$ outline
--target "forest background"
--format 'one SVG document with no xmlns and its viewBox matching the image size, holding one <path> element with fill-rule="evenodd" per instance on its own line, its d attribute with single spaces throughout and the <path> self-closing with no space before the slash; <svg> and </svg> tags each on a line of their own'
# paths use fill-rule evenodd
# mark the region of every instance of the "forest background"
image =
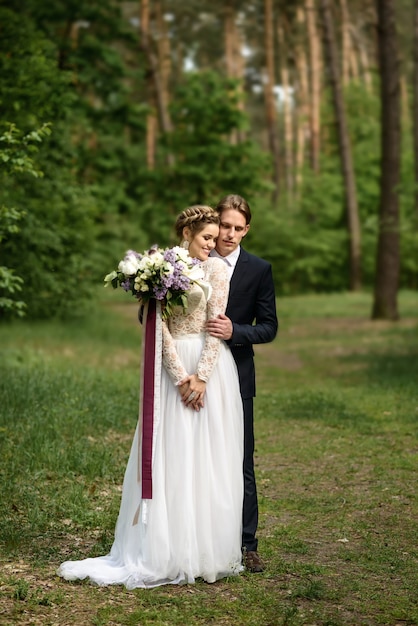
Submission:
<svg viewBox="0 0 418 626">
<path fill-rule="evenodd" d="M 177 212 L 194 203 L 214 204 L 226 193 L 239 193 L 248 199 L 255 216 L 245 246 L 273 263 L 277 295 L 374 289 L 373 317 L 398 318 L 396 295 L 399 287 L 418 287 L 417 131 L 417 61 L 416 50 L 418 3 L 405 0 L 324 0 L 180 1 L 58 0 L 47 4 L 31 0 L 0 1 L 0 267 L 0 318 L 25 315 L 31 319 L 83 315 L 95 289 L 129 247 L 141 251 L 155 243 L 164 246 L 174 243 L 172 225 Z"/>
</svg>

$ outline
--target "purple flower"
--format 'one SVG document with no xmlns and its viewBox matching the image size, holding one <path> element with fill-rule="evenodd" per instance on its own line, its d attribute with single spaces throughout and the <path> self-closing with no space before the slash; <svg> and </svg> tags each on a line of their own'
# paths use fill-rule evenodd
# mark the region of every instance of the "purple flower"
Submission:
<svg viewBox="0 0 418 626">
<path fill-rule="evenodd" d="M 183 275 L 173 275 L 173 279 L 171 287 L 173 290 L 180 291 L 185 291 L 189 289 L 190 287 L 190 279 L 187 277 Z"/>
<path fill-rule="evenodd" d="M 153 291 L 154 295 L 157 300 L 163 300 L 165 297 L 167 293 L 167 289 L 156 286 L 154 286 Z"/>
<path fill-rule="evenodd" d="M 165 260 L 169 262 L 174 266 L 176 262 L 176 255 L 173 249 L 169 249 L 164 252 L 164 260 Z"/>
<path fill-rule="evenodd" d="M 170 289 L 173 285 L 174 275 L 172 274 L 168 274 L 170 275 L 163 276 L 161 281 L 163 286 L 167 289 Z"/>
<path fill-rule="evenodd" d="M 123 289 L 127 292 L 131 290 L 131 282 L 129 278 L 125 279 L 127 280 L 121 282 L 120 285 Z"/>
</svg>

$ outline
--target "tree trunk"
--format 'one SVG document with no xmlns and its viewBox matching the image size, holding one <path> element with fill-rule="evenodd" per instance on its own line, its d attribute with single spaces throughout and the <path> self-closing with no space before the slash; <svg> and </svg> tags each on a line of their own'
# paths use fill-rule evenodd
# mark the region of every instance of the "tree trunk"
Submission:
<svg viewBox="0 0 418 626">
<path fill-rule="evenodd" d="M 155 158 L 157 139 L 157 119 L 154 113 L 149 113 L 146 118 L 146 156 L 147 166 L 148 170 L 153 171 L 155 168 Z"/>
<path fill-rule="evenodd" d="M 341 20 L 342 42 L 342 83 L 343 87 L 347 86 L 351 80 L 357 81 L 359 78 L 359 65 L 356 52 L 356 48 L 353 44 L 352 27 L 350 13 L 347 0 L 340 0 L 341 8 Z"/>
<path fill-rule="evenodd" d="M 225 5 L 223 13 L 224 17 L 224 41 L 226 76 L 229 78 L 235 79 L 235 60 L 234 47 L 235 25 L 235 15 L 233 7 L 229 5 Z M 229 140 L 232 145 L 236 145 L 238 142 L 238 136 L 237 129 L 234 129 L 230 134 Z"/>
<path fill-rule="evenodd" d="M 284 37 L 283 29 L 280 24 L 278 28 L 279 53 L 281 65 L 281 83 L 283 91 L 283 114 L 284 136 L 285 175 L 287 196 L 290 203 L 292 203 L 294 186 L 293 182 L 294 178 L 293 149 L 293 127 L 291 98 L 290 87 L 288 62 Z"/>
<path fill-rule="evenodd" d="M 246 64 L 243 52 L 244 44 L 243 35 L 240 27 L 235 24 L 235 44 L 234 48 L 235 64 L 235 69 L 236 73 L 235 77 L 238 81 L 238 108 L 243 114 L 245 111 L 245 106 L 244 95 L 245 89 L 244 85 Z M 238 131 L 238 143 L 245 141 L 246 137 L 246 131 L 241 128 Z"/>
<path fill-rule="evenodd" d="M 232 6 L 228 5 L 224 7 L 224 41 L 225 57 L 226 73 L 229 78 L 234 78 L 235 76 L 234 40 L 235 25 L 234 20 L 235 15 Z"/>
<path fill-rule="evenodd" d="M 307 30 L 309 42 L 310 60 L 310 84 L 311 88 L 310 101 L 310 124 L 311 146 L 311 165 L 314 172 L 319 173 L 320 167 L 319 161 L 320 151 L 320 98 L 321 76 L 321 68 L 320 45 L 316 20 L 315 0 L 305 0 L 305 8 L 307 20 Z"/>
<path fill-rule="evenodd" d="M 170 133 L 172 130 L 172 124 L 168 109 L 168 103 L 166 100 L 163 83 L 161 76 L 157 58 L 154 52 L 150 35 L 150 30 L 149 26 L 150 22 L 149 0 L 141 0 L 140 9 L 141 7 L 140 18 L 141 39 L 140 44 L 147 60 L 147 66 L 149 78 L 149 85 L 150 99 L 153 104 L 155 103 L 157 108 L 160 126 L 164 133 Z M 173 155 L 169 154 L 167 160 L 169 165 L 175 164 Z"/>
<path fill-rule="evenodd" d="M 279 144 L 275 98 L 273 89 L 275 84 L 274 44 L 273 29 L 273 13 L 272 0 L 265 0 L 265 39 L 266 61 L 265 92 L 265 97 L 267 126 L 269 145 L 273 161 L 273 180 L 274 184 L 273 199 L 274 206 L 277 206 L 279 196 L 280 178 L 280 163 Z"/>
<path fill-rule="evenodd" d="M 224 41 L 226 74 L 228 78 L 234 79 L 237 83 L 236 91 L 238 98 L 237 108 L 243 112 L 244 110 L 243 88 L 245 65 L 242 53 L 242 45 L 241 32 L 237 27 L 236 20 L 237 18 L 235 9 L 231 5 L 226 5 L 223 12 L 224 18 Z M 237 144 L 245 139 L 244 132 L 238 128 L 232 131 L 230 138 L 231 144 Z"/>
<path fill-rule="evenodd" d="M 157 125 L 155 95 L 154 83 L 150 72 L 148 71 L 146 81 L 147 102 L 150 110 L 146 118 L 146 160 L 148 170 L 154 170 L 155 166 L 155 158 L 157 135 Z M 142 0 L 140 7 L 140 25 L 142 42 L 148 42 L 149 38 L 150 17 L 149 12 L 149 0 Z"/>
<path fill-rule="evenodd" d="M 362 80 L 367 92 L 372 93 L 373 85 L 370 69 L 370 65 L 369 54 L 367 48 L 367 41 L 362 30 L 364 27 L 364 21 L 360 21 L 357 14 L 355 23 L 351 23 L 350 28 L 351 39 L 353 43 L 353 47 L 357 52 L 357 70 L 360 81 Z"/>
<path fill-rule="evenodd" d="M 360 78 L 359 59 L 358 61 L 357 53 L 351 34 L 352 30 L 350 26 L 350 37 L 349 60 L 349 70 L 350 78 L 354 81 L 359 82 Z"/>
<path fill-rule="evenodd" d="M 377 0 L 378 26 L 378 43 L 381 84 L 381 139 L 382 149 L 380 214 L 374 298 L 372 319 L 398 319 L 397 295 L 399 284 L 400 253 L 399 248 L 399 203 L 398 190 L 400 179 L 400 79 L 395 20 L 394 0 Z"/>
<path fill-rule="evenodd" d="M 170 99 L 169 96 L 169 88 L 171 73 L 171 56 L 170 39 L 168 33 L 167 24 L 164 18 L 161 2 L 156 2 L 156 13 L 158 36 L 158 63 L 161 79 L 161 96 L 163 100 L 165 109 L 168 109 Z"/>
<path fill-rule="evenodd" d="M 344 87 L 349 83 L 350 73 L 350 45 L 349 22 L 349 18 L 347 4 L 347 0 L 340 0 L 341 10 L 341 23 L 342 45 L 342 84 Z"/>
<path fill-rule="evenodd" d="M 410 98 L 407 79 L 405 75 L 401 73 L 400 78 L 400 88 L 401 110 L 401 125 L 407 133 L 411 133 L 411 119 L 410 102 Z"/>
<path fill-rule="evenodd" d="M 344 183 L 349 239 L 350 273 L 350 290 L 358 290 L 361 286 L 361 246 L 360 223 L 358 209 L 355 178 L 352 155 L 341 83 L 333 21 L 331 13 L 329 0 L 319 0 L 324 24 L 325 48 L 328 60 L 328 69 L 332 90 L 337 123 L 341 162 Z"/>
<path fill-rule="evenodd" d="M 296 153 L 295 157 L 296 173 L 296 199 L 298 199 L 300 190 L 302 183 L 302 172 L 305 161 L 305 150 L 308 134 L 309 136 L 309 96 L 308 69 L 305 48 L 302 41 L 297 43 L 295 50 L 295 62 L 297 74 L 296 87 L 296 99 L 297 103 L 296 108 Z M 304 29 L 305 15 L 303 10 L 300 6 L 297 11 L 297 19 L 300 33 L 299 38 Z"/>
<path fill-rule="evenodd" d="M 414 65 L 413 88 L 413 125 L 415 173 L 415 208 L 417 219 L 418 217 L 418 0 L 415 0 L 414 13 Z"/>
<path fill-rule="evenodd" d="M 359 70 L 358 68 L 359 75 L 362 78 L 367 91 L 370 93 L 372 92 L 372 79 L 370 69 L 370 64 L 369 57 L 367 49 L 367 44 L 364 40 L 364 37 L 359 27 L 352 25 L 351 28 L 352 39 L 358 50 L 359 64 L 358 62 Z"/>
</svg>

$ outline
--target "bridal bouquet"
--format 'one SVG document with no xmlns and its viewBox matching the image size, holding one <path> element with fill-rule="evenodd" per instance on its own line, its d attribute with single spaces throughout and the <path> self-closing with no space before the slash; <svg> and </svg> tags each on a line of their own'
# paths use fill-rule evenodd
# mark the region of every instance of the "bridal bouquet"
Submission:
<svg viewBox="0 0 418 626">
<path fill-rule="evenodd" d="M 164 249 L 155 246 L 141 254 L 129 249 L 119 264 L 117 270 L 111 272 L 104 278 L 105 286 L 110 284 L 115 288 L 122 287 L 125 291 L 129 291 L 143 303 L 148 302 L 152 297 L 162 302 L 162 313 L 163 319 L 167 319 L 172 313 L 175 306 L 182 306 L 186 312 L 188 301 L 188 293 L 193 283 L 201 284 L 204 274 L 199 260 L 191 257 L 186 249 L 178 246 L 172 248 Z"/>
</svg>

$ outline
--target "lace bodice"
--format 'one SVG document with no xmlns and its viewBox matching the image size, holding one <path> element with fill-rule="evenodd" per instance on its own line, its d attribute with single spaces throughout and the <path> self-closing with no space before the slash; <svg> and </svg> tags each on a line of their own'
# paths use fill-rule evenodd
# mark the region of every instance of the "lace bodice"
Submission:
<svg viewBox="0 0 418 626">
<path fill-rule="evenodd" d="M 173 339 L 187 337 L 188 335 L 204 333 L 206 320 L 215 317 L 221 313 L 225 313 L 229 289 L 229 282 L 226 264 L 220 259 L 211 257 L 202 264 L 205 274 L 204 280 L 210 284 L 212 288 L 211 296 L 207 302 L 204 292 L 200 286 L 194 284 L 189 294 L 187 311 L 184 315 L 182 307 L 177 307 L 172 315 L 163 325 L 163 364 L 175 384 L 179 383 L 186 376 L 196 373 L 201 380 L 207 381 L 217 360 L 220 346 L 220 340 L 206 333 L 204 346 L 196 372 L 187 372 L 180 360 L 176 351 Z"/>
</svg>

